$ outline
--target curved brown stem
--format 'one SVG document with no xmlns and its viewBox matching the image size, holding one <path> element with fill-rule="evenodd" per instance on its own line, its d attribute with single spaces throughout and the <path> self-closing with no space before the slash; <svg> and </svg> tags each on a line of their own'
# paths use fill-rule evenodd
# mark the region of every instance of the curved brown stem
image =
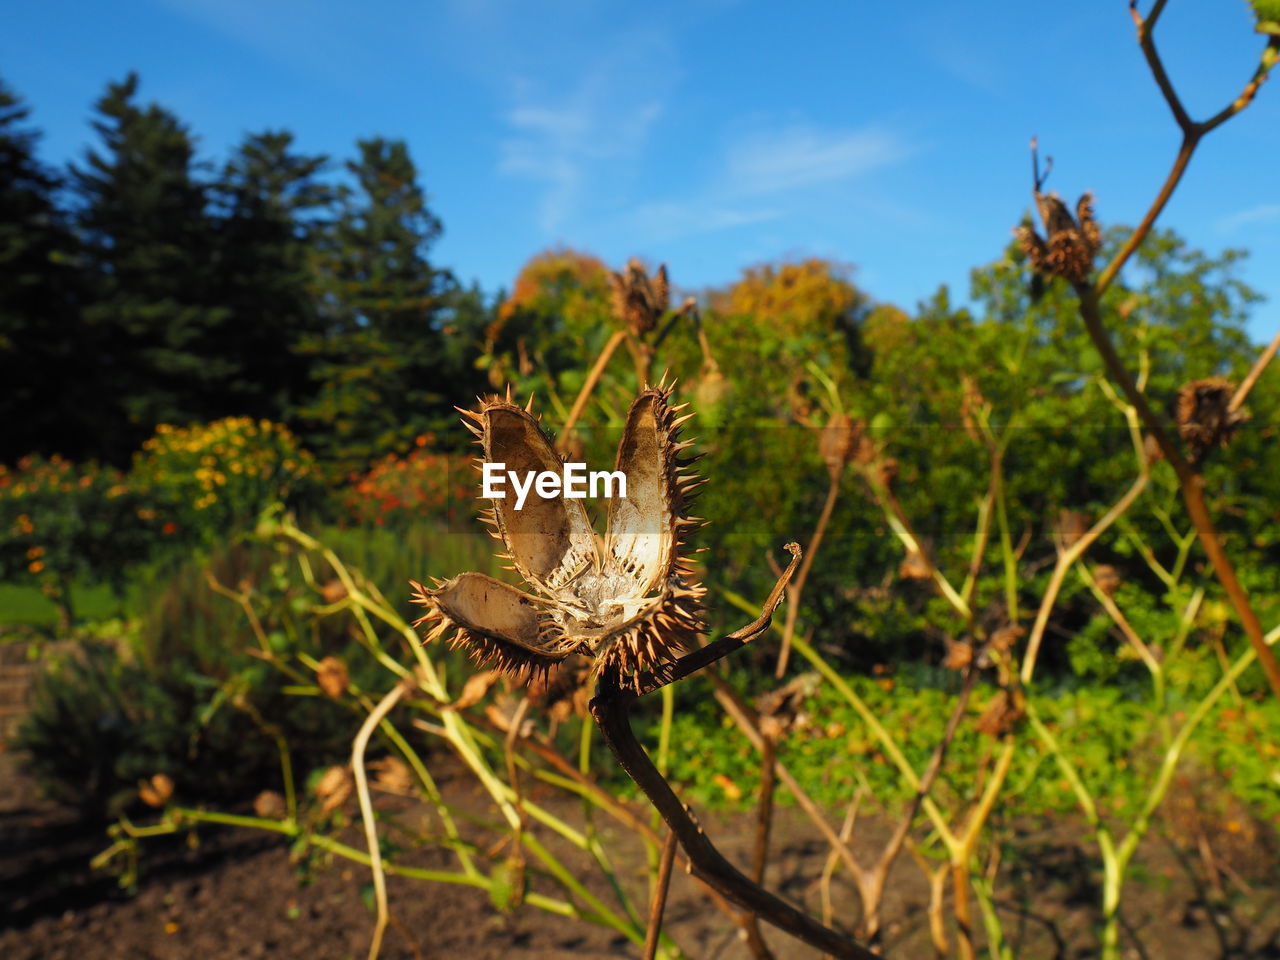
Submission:
<svg viewBox="0 0 1280 960">
<path fill-rule="evenodd" d="M 793 559 L 776 584 L 759 618 L 741 629 L 645 676 L 639 685 L 639 692 L 622 688 L 616 675 L 605 673 L 590 704 L 591 713 L 620 766 L 644 792 L 679 841 L 689 859 L 689 872 L 718 890 L 727 899 L 804 942 L 835 957 L 868 960 L 877 955 L 839 933 L 828 928 L 750 880 L 725 859 L 707 837 L 689 808 L 681 802 L 640 744 L 630 726 L 629 709 L 636 698 L 701 669 L 749 642 L 769 628 L 772 618 L 800 558 L 799 545 L 788 544 Z"/>
<path fill-rule="evenodd" d="M 1164 424 L 1137 386 L 1115 349 L 1101 319 L 1098 298 L 1091 286 L 1077 285 L 1080 313 L 1090 336 L 1102 357 L 1111 377 L 1121 388 L 1176 473 L 1182 496 L 1198 537 L 1216 575 L 1238 616 L 1275 696 L 1280 700 L 1280 666 L 1264 638 L 1264 630 L 1223 548 L 1205 500 L 1202 476 L 1193 468 L 1173 441 Z"/>
</svg>

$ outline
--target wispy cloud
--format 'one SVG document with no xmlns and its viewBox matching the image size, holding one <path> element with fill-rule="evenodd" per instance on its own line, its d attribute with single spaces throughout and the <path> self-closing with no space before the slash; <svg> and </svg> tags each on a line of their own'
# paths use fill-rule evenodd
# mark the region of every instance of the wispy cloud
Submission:
<svg viewBox="0 0 1280 960">
<path fill-rule="evenodd" d="M 710 177 L 683 198 L 655 201 L 638 207 L 633 218 L 635 228 L 651 240 L 666 240 L 781 220 L 816 189 L 855 180 L 914 153 L 916 148 L 896 133 L 877 127 L 825 129 L 811 125 L 790 125 L 756 130 L 728 142 Z"/>
<path fill-rule="evenodd" d="M 793 126 L 788 128 L 753 133 L 729 148 L 725 173 L 731 190 L 745 196 L 782 193 L 851 179 L 897 161 L 911 152 L 897 135 L 874 127 L 844 131 L 830 131 L 808 126 Z"/>
<path fill-rule="evenodd" d="M 577 213 L 586 190 L 604 165 L 638 158 L 648 140 L 652 127 L 662 113 L 663 105 L 660 99 L 640 99 L 616 88 L 608 74 L 599 73 L 586 77 L 575 91 L 561 103 L 529 102 L 509 110 L 504 118 L 509 133 L 500 146 L 499 172 L 526 177 L 545 185 L 539 200 L 539 223 L 544 232 L 556 233 Z"/>
<path fill-rule="evenodd" d="M 1248 225 L 1280 221 L 1280 204 L 1270 203 L 1258 205 L 1236 213 L 1221 219 L 1215 225 L 1218 231 L 1228 234 Z"/>
</svg>

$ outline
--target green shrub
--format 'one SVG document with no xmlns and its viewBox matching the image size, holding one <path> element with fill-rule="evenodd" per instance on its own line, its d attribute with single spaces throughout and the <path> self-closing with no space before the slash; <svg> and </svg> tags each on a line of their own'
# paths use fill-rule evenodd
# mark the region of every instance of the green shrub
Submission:
<svg viewBox="0 0 1280 960">
<path fill-rule="evenodd" d="M 240 803 L 264 789 L 281 789 L 280 737 L 289 745 L 292 765 L 299 770 L 345 757 L 359 720 L 326 697 L 289 695 L 290 680 L 313 683 L 312 676 L 289 677 L 250 653 L 261 649 L 260 638 L 240 605 L 217 592 L 209 580 L 246 592 L 265 640 L 272 649 L 300 650 L 317 658 L 334 655 L 349 663 L 353 681 L 371 680 L 377 668 L 340 628 L 308 616 L 311 599 L 282 573 L 279 555 L 268 544 L 240 543 L 216 552 L 209 562 L 190 562 L 144 597 L 148 615 L 106 641 L 93 636 L 46 660 L 31 709 L 14 744 L 45 791 L 95 817 L 112 816 L 136 801 L 138 781 L 161 772 L 172 779 L 183 802 Z"/>
<path fill-rule="evenodd" d="M 286 427 L 268 421 L 245 418 L 226 418 L 209 424 L 180 427 L 161 425 L 135 458 L 130 481 L 153 503 L 162 534 L 177 544 L 209 548 L 225 540 L 230 532 L 250 526 L 264 509 L 277 502 L 300 508 L 316 506 L 324 499 L 324 483 L 315 461 Z"/>
<path fill-rule="evenodd" d="M 108 584 L 120 594 L 131 569 L 148 555 L 155 531 L 154 514 L 119 472 L 93 463 L 77 465 L 57 456 L 46 459 L 32 456 L 22 459 L 13 470 L 0 464 L 0 579 L 11 585 L 35 586 L 59 608 L 64 623 L 69 623 L 73 614 L 72 584 Z"/>
</svg>

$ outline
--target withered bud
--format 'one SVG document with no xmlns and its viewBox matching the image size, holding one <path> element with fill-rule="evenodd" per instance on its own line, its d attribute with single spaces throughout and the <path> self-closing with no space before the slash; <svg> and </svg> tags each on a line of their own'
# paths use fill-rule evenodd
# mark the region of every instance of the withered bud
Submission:
<svg viewBox="0 0 1280 960">
<path fill-rule="evenodd" d="M 931 578 L 932 572 L 929 562 L 922 552 L 914 550 L 907 554 L 900 564 L 898 574 L 900 578 L 911 580 L 927 580 Z"/>
<path fill-rule="evenodd" d="M 340 579 L 335 578 L 328 581 L 321 586 L 321 598 L 325 604 L 333 604 L 339 602 L 347 597 L 347 591 L 345 586 Z"/>
<path fill-rule="evenodd" d="M 826 426 L 821 430 L 819 440 L 819 451 L 833 480 L 838 477 L 858 449 L 862 439 L 863 422 L 859 420 L 855 421 L 846 414 L 842 413 L 833 415 Z"/>
<path fill-rule="evenodd" d="M 511 733 L 519 710 L 519 702 L 512 698 L 504 695 L 497 698 L 496 702 L 488 704 L 485 709 L 485 716 L 498 730 L 504 733 Z M 519 738 L 528 738 L 534 731 L 534 724 L 531 719 L 523 718 L 515 735 Z"/>
<path fill-rule="evenodd" d="M 632 257 L 622 271 L 609 273 L 613 313 L 616 320 L 625 325 L 637 336 L 642 336 L 653 330 L 659 318 L 669 307 L 669 282 L 665 265 L 661 265 L 651 278 L 642 261 Z"/>
<path fill-rule="evenodd" d="M 153 775 L 149 780 L 140 780 L 138 792 L 140 799 L 146 804 L 154 808 L 164 807 L 174 794 L 174 783 L 170 777 L 163 773 Z"/>
<path fill-rule="evenodd" d="M 585 717 L 593 686 L 591 671 L 591 661 L 586 656 L 576 655 L 567 660 L 554 665 L 544 674 L 536 674 L 530 679 L 526 689 L 526 694 L 533 705 L 545 709 L 552 720 L 562 722 L 574 715 Z"/>
<path fill-rule="evenodd" d="M 1055 527 L 1057 535 L 1063 547 L 1070 547 L 1077 543 L 1089 530 L 1089 519 L 1083 512 L 1065 509 L 1059 512 Z"/>
<path fill-rule="evenodd" d="M 376 772 L 376 781 L 383 789 L 393 793 L 402 794 L 408 794 L 412 792 L 413 786 L 413 775 L 407 764 L 398 757 L 388 756 L 370 765 Z"/>
<path fill-rule="evenodd" d="M 476 673 L 467 679 L 457 699 L 444 708 L 451 710 L 462 710 L 474 705 L 482 700 L 489 690 L 502 676 L 502 672 L 498 670 L 489 670 Z"/>
<path fill-rule="evenodd" d="M 1249 418 L 1247 413 L 1229 408 L 1234 391 L 1232 384 L 1224 378 L 1214 377 L 1190 382 L 1179 389 L 1177 401 L 1176 417 L 1180 433 L 1190 450 L 1192 463 L 1199 465 L 1214 446 L 1225 447 L 1241 424 Z"/>
<path fill-rule="evenodd" d="M 338 699 L 346 693 L 349 683 L 349 675 L 345 663 L 337 657 L 329 656 L 321 660 L 317 666 L 316 674 L 317 684 L 325 695 L 333 699 Z"/>
<path fill-rule="evenodd" d="M 972 377 L 965 375 L 962 379 L 962 393 L 960 413 L 963 426 L 967 434 L 975 443 L 981 444 L 985 441 L 978 429 L 975 413 L 983 408 L 986 402 L 976 382 Z"/>
<path fill-rule="evenodd" d="M 1035 195 L 1037 209 L 1044 226 L 1047 240 L 1040 237 L 1031 225 L 1023 225 L 1014 230 L 1020 247 L 1036 272 L 1064 278 L 1074 284 L 1083 283 L 1093 270 L 1093 262 L 1101 245 L 1100 230 L 1093 214 L 1093 196 L 1087 191 L 1077 203 L 1076 214 L 1074 219 L 1066 205 L 1056 193 L 1043 194 L 1037 191 Z"/>
<path fill-rule="evenodd" d="M 946 655 L 942 662 L 943 668 L 959 671 L 967 669 L 973 661 L 974 655 L 974 649 L 971 643 L 963 640 L 957 641 L 948 636 L 944 637 L 947 648 Z"/>
<path fill-rule="evenodd" d="M 821 677 L 816 673 L 810 672 L 798 676 L 782 686 L 761 695 L 755 701 L 760 717 L 762 732 L 776 739 L 799 721 L 806 703 L 821 688 Z"/>
<path fill-rule="evenodd" d="M 338 808 L 349 798 L 354 788 L 353 778 L 348 768 L 339 764 L 328 767 L 315 785 L 312 792 L 322 801 L 322 813 L 329 813 Z"/>
<path fill-rule="evenodd" d="M 987 645 L 988 649 L 998 653 L 1003 657 L 1007 657 L 1014 644 L 1027 633 L 1023 626 L 1015 624 L 1007 624 L 992 633 Z"/>
<path fill-rule="evenodd" d="M 892 487 L 899 474 L 899 462 L 893 458 L 885 458 L 878 463 L 876 467 L 878 480 L 886 487 Z"/>
<path fill-rule="evenodd" d="M 255 798 L 253 804 L 253 809 L 256 816 L 263 819 L 283 819 L 287 812 L 285 800 L 277 791 L 266 790 L 259 793 Z"/>
<path fill-rule="evenodd" d="M 1099 590 L 1109 597 L 1114 595 L 1123 582 L 1120 572 L 1113 566 L 1108 564 L 1101 564 L 1094 569 L 1093 576 Z"/>
<path fill-rule="evenodd" d="M 979 732 L 994 738 L 1000 738 L 1015 729 L 1025 715 L 1025 711 L 1008 691 L 1001 690 L 992 699 L 977 722 L 976 728 Z"/>
<path fill-rule="evenodd" d="M 1152 464 L 1156 463 L 1164 458 L 1164 454 L 1158 442 L 1153 435 L 1148 434 L 1144 437 L 1143 446 L 1143 453 L 1147 463 Z"/>
</svg>

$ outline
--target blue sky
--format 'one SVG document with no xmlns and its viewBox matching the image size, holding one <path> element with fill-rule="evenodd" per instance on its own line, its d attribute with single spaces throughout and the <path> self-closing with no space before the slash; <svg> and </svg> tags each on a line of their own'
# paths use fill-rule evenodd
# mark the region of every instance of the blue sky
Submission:
<svg viewBox="0 0 1280 960">
<path fill-rule="evenodd" d="M 970 268 L 998 257 L 1029 199 L 1028 140 L 1033 133 L 1056 162 L 1050 186 L 1071 197 L 1092 188 L 1103 221 L 1135 223 L 1161 181 L 1177 146 L 1177 131 L 1141 59 L 1124 0 L 1086 0 L 1082 3 L 820 2 L 789 4 L 720 0 L 636 3 L 494 0 L 418 3 L 400 0 L 44 0 L 10 5 L 0 43 L 0 75 L 32 105 L 48 162 L 78 158 L 92 141 L 91 108 L 107 82 L 138 69 L 144 98 L 168 106 L 194 129 L 204 156 L 218 161 L 246 132 L 287 127 L 305 151 L 347 158 L 356 138 L 378 134 L 406 138 L 445 232 L 433 259 L 491 291 L 508 285 L 529 255 L 559 242 L 590 251 L 615 264 L 634 254 L 669 264 L 675 283 L 689 289 L 731 281 L 746 264 L 814 254 L 857 265 L 856 280 L 876 298 L 910 308 L 944 282 L 963 298 Z M 1280 332 L 1280 194 L 1275 189 L 1280 143 L 1280 79 L 1249 110 L 1207 138 L 1162 221 L 1209 252 L 1236 245 L 1253 252 L 1243 278 L 1270 298 L 1249 323 L 1257 341 Z M 1170 72 L 1194 116 L 1205 116 L 1236 96 L 1262 49 L 1243 0 L 1171 0 L 1158 34 Z"/>
</svg>

